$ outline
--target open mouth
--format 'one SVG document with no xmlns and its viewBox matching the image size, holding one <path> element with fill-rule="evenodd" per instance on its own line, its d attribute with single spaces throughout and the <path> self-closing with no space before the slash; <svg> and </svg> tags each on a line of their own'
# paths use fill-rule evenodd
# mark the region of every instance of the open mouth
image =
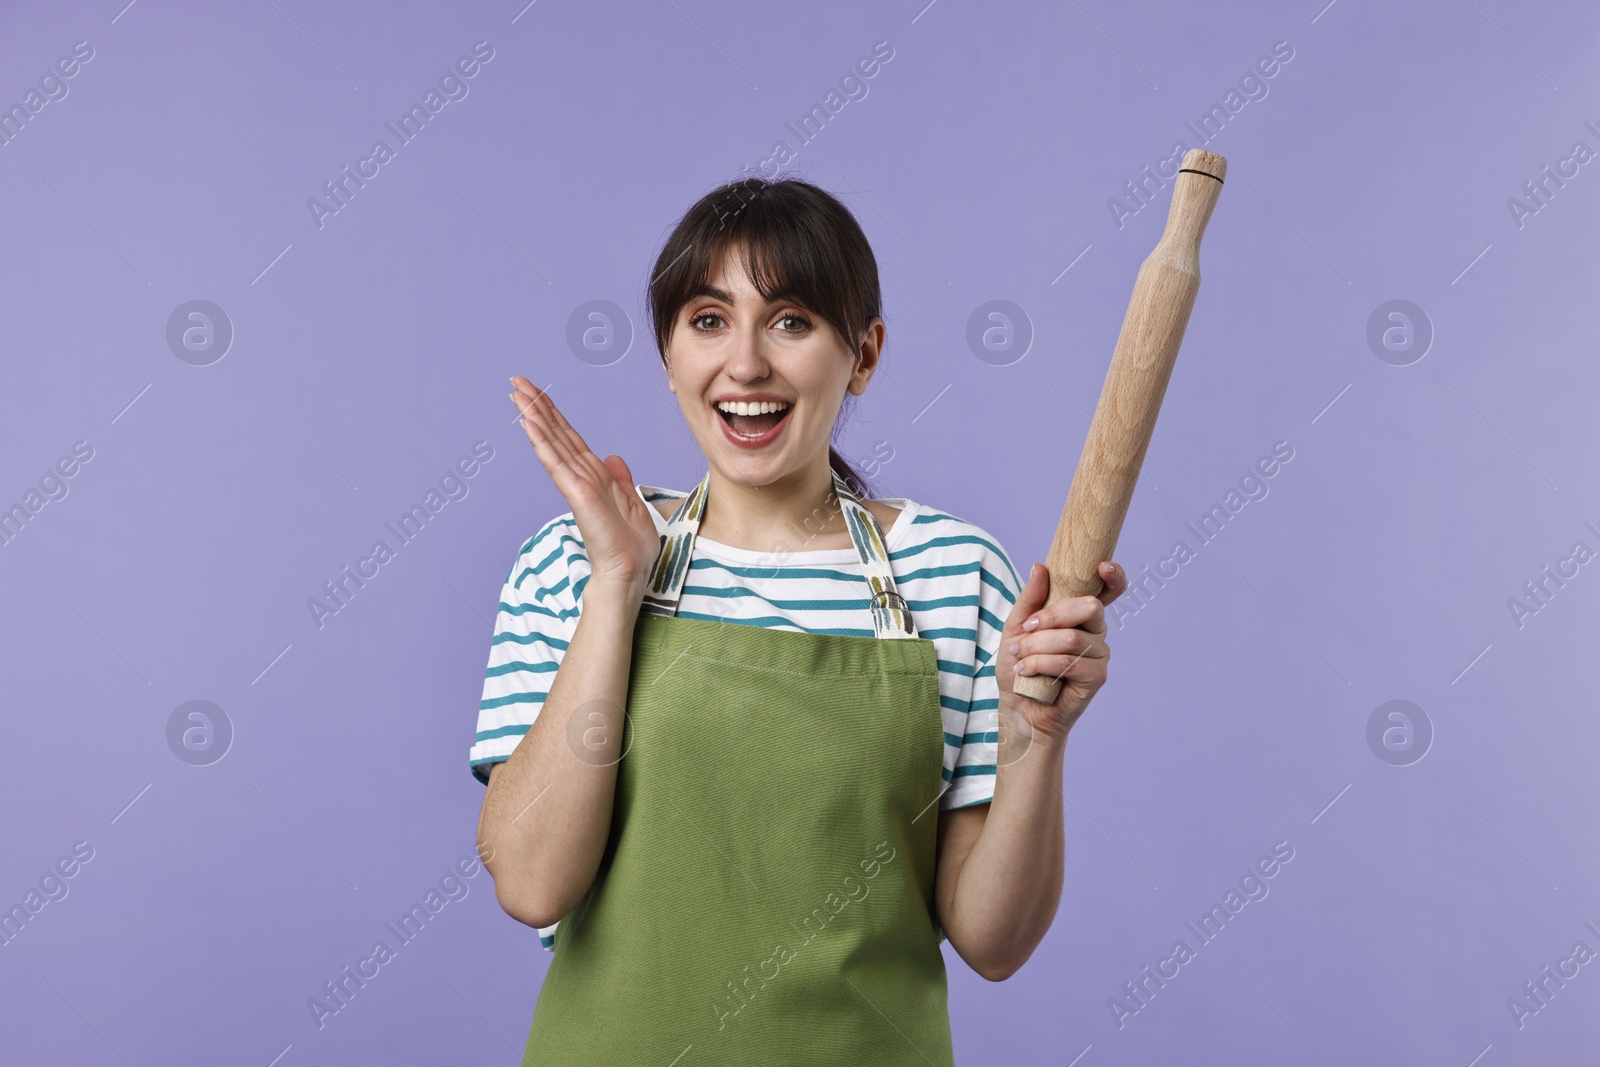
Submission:
<svg viewBox="0 0 1600 1067">
<path fill-rule="evenodd" d="M 718 407 L 717 411 L 728 430 L 730 436 L 736 443 L 763 444 L 775 438 L 793 410 L 793 404 L 788 404 L 777 410 L 762 411 L 757 413 L 744 414 Z M 761 407 L 775 407 L 775 404 L 762 404 Z"/>
</svg>

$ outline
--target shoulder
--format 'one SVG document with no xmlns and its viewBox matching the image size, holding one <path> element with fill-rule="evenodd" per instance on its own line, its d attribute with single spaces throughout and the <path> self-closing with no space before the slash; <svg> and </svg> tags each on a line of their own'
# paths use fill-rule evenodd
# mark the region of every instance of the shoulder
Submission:
<svg viewBox="0 0 1600 1067">
<path fill-rule="evenodd" d="M 548 521 L 521 544 L 506 581 L 518 595 L 529 595 L 530 586 L 547 590 L 569 588 L 574 562 L 588 563 L 581 535 L 573 514 L 569 511 Z"/>
<path fill-rule="evenodd" d="M 910 515 L 902 536 L 894 539 L 893 549 L 897 554 L 915 552 L 921 555 L 932 555 L 936 558 L 977 562 L 988 581 L 1019 589 L 1021 582 L 1013 563 L 998 539 L 985 528 L 945 510 L 909 500 L 892 500 L 893 504 L 902 506 Z"/>
<path fill-rule="evenodd" d="M 517 558 L 518 570 L 524 565 L 542 564 L 553 558 L 569 563 L 579 559 L 588 562 L 581 532 L 570 510 L 551 519 L 521 545 Z M 635 485 L 635 492 L 662 517 L 661 528 L 687 493 L 648 485 Z"/>
<path fill-rule="evenodd" d="M 867 500 L 863 502 L 882 530 L 886 532 L 893 528 L 900 515 L 912 503 L 906 500 L 894 499 L 892 500 Z"/>
<path fill-rule="evenodd" d="M 579 599 L 589 573 L 589 562 L 580 529 L 571 510 L 551 519 L 521 545 L 507 581 L 518 593 L 526 593 L 530 580 L 546 594 L 553 592 L 564 594 L 575 605 Z M 635 491 L 659 517 L 656 528 L 663 532 L 670 516 L 687 493 L 648 485 L 635 485 Z"/>
</svg>

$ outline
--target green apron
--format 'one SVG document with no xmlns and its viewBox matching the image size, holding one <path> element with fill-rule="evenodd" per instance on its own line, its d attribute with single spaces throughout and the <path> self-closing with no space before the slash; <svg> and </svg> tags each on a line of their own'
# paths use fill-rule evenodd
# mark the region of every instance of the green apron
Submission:
<svg viewBox="0 0 1600 1067">
<path fill-rule="evenodd" d="M 915 635 L 877 523 L 836 473 L 834 485 L 867 580 L 861 603 L 873 620 L 874 637 L 782 631 L 741 623 L 675 617 L 709 486 L 710 472 L 671 518 L 634 634 L 623 747 L 608 844 L 591 890 L 559 924 L 522 1062 L 526 1065 L 696 1067 L 761 1064 L 953 1067 L 945 969 L 933 895 L 944 742 L 935 647 Z"/>
</svg>

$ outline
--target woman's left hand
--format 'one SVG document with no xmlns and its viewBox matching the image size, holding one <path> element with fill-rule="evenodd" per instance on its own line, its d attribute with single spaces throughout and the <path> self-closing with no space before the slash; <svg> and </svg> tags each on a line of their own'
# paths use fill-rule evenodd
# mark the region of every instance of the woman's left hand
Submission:
<svg viewBox="0 0 1600 1067">
<path fill-rule="evenodd" d="M 1123 568 L 1106 560 L 1098 566 L 1105 585 L 1099 595 L 1064 599 L 1044 608 L 1049 590 L 1048 570 L 1041 564 L 1035 564 L 1013 607 L 1002 634 L 996 665 L 1002 730 L 1025 725 L 1033 739 L 1064 738 L 1106 680 L 1109 656 L 1104 609 L 1126 590 L 1128 582 Z M 1046 704 L 1012 692 L 1015 674 L 1060 677 L 1062 683 L 1054 704 Z"/>
</svg>

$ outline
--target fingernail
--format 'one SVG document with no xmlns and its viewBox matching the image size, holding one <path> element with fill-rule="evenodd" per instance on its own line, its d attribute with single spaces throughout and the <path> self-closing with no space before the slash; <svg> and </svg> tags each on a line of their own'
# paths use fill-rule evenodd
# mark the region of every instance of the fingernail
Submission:
<svg viewBox="0 0 1600 1067">
<path fill-rule="evenodd" d="M 1018 642 L 1011 642 L 1008 648 L 1009 652 L 1014 655 L 1019 651 L 1020 646 Z"/>
<path fill-rule="evenodd" d="M 1022 628 L 1026 631 L 1031 631 L 1036 629 L 1039 625 L 1039 620 L 1037 616 L 1029 618 L 1024 624 Z"/>
</svg>

